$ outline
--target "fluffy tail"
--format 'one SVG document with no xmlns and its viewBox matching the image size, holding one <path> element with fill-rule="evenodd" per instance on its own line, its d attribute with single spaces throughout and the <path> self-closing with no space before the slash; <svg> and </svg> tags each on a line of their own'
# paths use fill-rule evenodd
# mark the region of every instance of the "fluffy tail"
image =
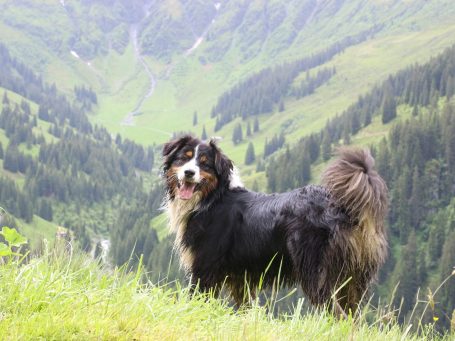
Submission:
<svg viewBox="0 0 455 341">
<path fill-rule="evenodd" d="M 387 211 L 388 201 L 388 191 L 385 183 L 374 168 L 374 160 L 369 151 L 365 149 L 345 148 L 338 149 L 338 159 L 331 164 L 325 171 L 323 175 L 322 182 L 330 191 L 335 200 L 346 209 L 351 217 L 357 220 L 360 227 L 367 225 L 373 225 L 377 232 L 382 232 L 384 225 L 384 219 Z"/>
</svg>

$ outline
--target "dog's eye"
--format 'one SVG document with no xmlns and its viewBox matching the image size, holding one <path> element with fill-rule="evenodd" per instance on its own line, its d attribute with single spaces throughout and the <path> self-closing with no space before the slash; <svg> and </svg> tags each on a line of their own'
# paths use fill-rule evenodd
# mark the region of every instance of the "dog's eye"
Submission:
<svg viewBox="0 0 455 341">
<path fill-rule="evenodd" d="M 191 150 L 189 150 L 185 152 L 185 156 L 186 156 L 190 158 L 194 157 L 193 156 L 193 151 Z"/>
<path fill-rule="evenodd" d="M 208 162 L 207 161 L 207 157 L 204 155 L 201 156 L 199 161 L 202 163 Z"/>
</svg>

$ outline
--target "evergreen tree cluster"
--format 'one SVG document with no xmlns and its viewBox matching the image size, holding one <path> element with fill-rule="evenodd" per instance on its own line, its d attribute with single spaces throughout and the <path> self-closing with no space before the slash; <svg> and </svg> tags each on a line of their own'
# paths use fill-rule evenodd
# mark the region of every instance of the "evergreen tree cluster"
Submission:
<svg viewBox="0 0 455 341">
<path fill-rule="evenodd" d="M 75 86 L 74 91 L 76 99 L 82 106 L 82 109 L 88 111 L 92 110 L 93 105 L 97 105 L 98 101 L 96 93 L 90 88 L 88 88 L 83 85 L 81 86 Z"/>
<path fill-rule="evenodd" d="M 147 149 L 128 140 L 117 139 L 116 144 L 112 141 L 109 133 L 104 128 L 94 127 L 92 134 L 84 134 L 68 126 L 51 125 L 52 131 L 60 138 L 48 143 L 42 135 L 36 136 L 33 129 L 36 125 L 36 116 L 31 112 L 28 116 L 18 105 L 4 105 L 1 115 L 1 127 L 9 138 L 9 143 L 5 149 L 1 145 L 1 155 L 4 169 L 12 173 L 21 173 L 25 181 L 24 190 L 19 189 L 11 184 L 4 187 L 6 195 L 0 197 L 0 204 L 13 214 L 28 221 L 36 214 L 48 220 L 53 220 L 53 204 L 58 203 L 75 204 L 79 207 L 90 206 L 97 202 L 105 203 L 120 195 L 133 201 L 143 195 L 142 184 L 135 169 L 150 171 L 154 161 L 154 154 L 151 146 Z M 87 239 L 83 222 L 78 221 L 80 235 Z M 30 146 L 39 149 L 36 157 L 26 151 Z M 6 199 L 8 195 L 21 206 L 20 210 Z"/>
<path fill-rule="evenodd" d="M 32 203 L 26 194 L 18 188 L 16 184 L 11 180 L 0 176 L 0 207 L 8 211 L 8 212 L 16 217 L 24 219 L 26 222 L 30 222 L 33 217 L 33 207 Z"/>
<path fill-rule="evenodd" d="M 266 169 L 267 181 L 268 189 L 272 192 L 281 191 L 285 191 L 300 187 L 308 183 L 311 178 L 311 164 L 317 160 L 320 154 L 319 138 L 315 134 L 303 139 L 299 143 L 300 151 L 296 153 L 294 149 L 286 148 L 285 152 L 280 155 L 271 158 Z"/>
<path fill-rule="evenodd" d="M 212 109 L 211 116 L 216 118 L 215 131 L 218 131 L 223 126 L 237 117 L 245 118 L 265 113 L 271 113 L 277 105 L 284 110 L 281 106 L 286 95 L 291 95 L 302 97 L 311 94 L 315 89 L 330 79 L 334 73 L 333 69 L 322 70 L 314 77 L 309 77 L 303 82 L 299 88 L 290 89 L 292 84 L 297 75 L 325 63 L 348 47 L 359 43 L 365 40 L 380 28 L 374 26 L 373 28 L 360 33 L 354 36 L 348 37 L 321 52 L 306 58 L 272 67 L 267 68 L 251 76 L 220 96 L 216 104 Z"/>
<path fill-rule="evenodd" d="M 110 230 L 110 256 L 114 263 L 119 266 L 127 263 L 132 267 L 136 267 L 139 263 L 140 258 L 143 257 L 142 264 L 150 273 L 150 278 L 155 281 L 165 278 L 185 280 L 183 274 L 179 269 L 178 259 L 175 258 L 171 261 L 173 254 L 173 236 L 169 236 L 162 241 L 159 241 L 155 228 L 150 224 L 150 220 L 157 214 L 159 207 L 161 207 L 164 190 L 161 185 L 155 185 L 142 202 L 126 203 L 120 208 L 117 221 L 112 226 Z"/>
<path fill-rule="evenodd" d="M 0 86 L 15 92 L 39 105 L 41 114 L 40 118 L 61 124 L 66 123 L 80 131 L 87 133 L 91 132 L 92 127 L 83 109 L 71 104 L 69 100 L 65 96 L 58 92 L 56 86 L 47 84 L 29 68 L 15 58 L 11 57 L 6 47 L 0 43 L 0 65 L 3 65 L 0 69 Z"/>
<path fill-rule="evenodd" d="M 401 319 L 408 318 L 415 304 L 417 288 L 436 288 L 453 270 L 455 230 L 455 107 L 452 88 L 455 71 L 455 45 L 423 65 L 415 65 L 390 77 L 381 85 L 376 87 L 341 114 L 329 121 L 319 133 L 302 138 L 294 147 L 271 159 L 266 170 L 269 191 L 284 191 L 305 185 L 311 177 L 311 163 L 327 161 L 331 157 L 332 151 L 342 141 L 349 141 L 349 136 L 358 132 L 361 128 L 369 125 L 374 115 L 380 116 L 385 124 L 389 122 L 396 116 L 397 105 L 406 105 L 412 109 L 412 118 L 402 123 L 395 123 L 390 131 L 389 136 L 372 149 L 375 156 L 377 169 L 386 181 L 389 188 L 391 203 L 387 220 L 390 234 L 391 250 L 401 250 L 391 254 L 380 275 L 379 286 L 390 292 L 399 281 L 394 304 L 399 305 L 402 298 Z M 451 278 L 439 295 L 437 304 L 432 313 L 439 317 L 438 326 L 448 328 L 455 305 L 455 279 Z M 432 314 L 426 313 L 425 319 L 431 322 Z"/>
<path fill-rule="evenodd" d="M 308 70 L 304 80 L 302 80 L 298 86 L 293 86 L 290 91 L 290 94 L 298 99 L 313 94 L 316 89 L 324 84 L 332 78 L 336 73 L 335 67 L 331 68 L 326 68 L 319 70 L 315 76 L 311 77 Z"/>
<path fill-rule="evenodd" d="M 417 117 L 395 125 L 390 132 L 388 138 L 381 142 L 376 151 L 376 164 L 379 171 L 389 185 L 391 201 L 388 219 L 389 233 L 393 244 L 401 245 L 402 250 L 401 257 L 395 259 L 393 252 L 381 273 L 381 283 L 386 282 L 388 278 L 392 278 L 394 283 L 400 282 L 396 292 L 395 305 L 401 304 L 402 320 L 415 308 L 417 288 L 437 287 L 453 269 L 455 259 L 453 253 L 455 229 L 455 157 L 455 104 L 446 103 L 442 109 L 434 111 L 426 115 L 421 114 Z M 440 325 L 449 326 L 450 320 L 442 316 L 450 316 L 455 308 L 455 292 L 451 289 L 445 289 L 437 300 L 443 303 L 436 307 L 435 315 L 441 317 Z M 453 277 L 447 284 L 447 288 L 455 287 L 455 280 Z M 431 279 L 429 273 L 437 273 Z M 429 322 L 432 316 L 427 316 Z"/>
<path fill-rule="evenodd" d="M 281 132 L 279 135 L 275 134 L 270 141 L 266 138 L 264 148 L 264 158 L 265 158 L 272 154 L 284 146 L 285 140 L 284 132 Z"/>
<path fill-rule="evenodd" d="M 420 111 L 416 108 L 429 106 L 433 108 L 437 105 L 439 98 L 449 99 L 453 97 L 452 84 L 455 77 L 455 46 L 452 46 L 436 58 L 423 65 L 415 65 L 400 72 L 393 76 L 389 76 L 382 84 L 373 88 L 368 94 L 359 97 L 358 101 L 352 105 L 343 113 L 328 121 L 324 129 L 319 133 L 303 139 L 290 150 L 289 158 L 285 160 L 285 154 L 278 157 L 274 162 L 289 165 L 282 171 L 285 173 L 275 173 L 271 166 L 267 173 L 270 191 L 283 191 L 290 188 L 287 183 L 277 187 L 281 180 L 274 177 L 280 175 L 290 179 L 294 178 L 293 170 L 299 169 L 299 164 L 304 154 L 314 155 L 310 159 L 314 162 L 316 153 L 309 150 L 309 145 L 320 145 L 321 159 L 326 162 L 331 156 L 333 148 L 343 140 L 345 144 L 350 142 L 350 136 L 356 134 L 361 128 L 370 125 L 374 115 L 381 115 L 383 123 L 389 123 L 396 115 L 397 105 L 404 104 L 411 106 L 416 115 Z M 299 186 L 306 185 L 301 180 L 307 177 L 298 176 L 294 180 L 289 182 Z M 309 144 L 309 139 L 315 140 Z M 425 83 L 429 86 L 421 86 Z"/>
<path fill-rule="evenodd" d="M 125 157 L 129 159 L 133 166 L 143 171 L 150 172 L 152 169 L 155 159 L 153 148 L 150 146 L 146 148 L 128 139 L 126 139 L 122 142 L 120 135 L 117 135 L 115 142 L 117 146 Z"/>
<path fill-rule="evenodd" d="M 13 173 L 21 173 L 25 174 L 28 169 L 33 168 L 35 164 L 31 156 L 25 154 L 19 151 L 18 146 L 11 144 L 6 149 L 3 161 L 3 167 L 4 169 Z"/>
<path fill-rule="evenodd" d="M 152 147 L 145 148 L 128 139 L 122 140 L 119 135 L 114 140 L 105 128 L 90 125 L 83 102 L 97 104 L 96 93 L 84 86 L 76 87 L 74 105 L 54 87 L 45 83 L 25 66 L 10 56 L 7 50 L 0 44 L 0 59 L 2 63 L 0 82 L 1 86 L 16 92 L 25 98 L 18 104 L 13 102 L 5 91 L 2 98 L 2 110 L 0 114 L 0 128 L 4 131 L 9 143 L 0 146 L 0 158 L 9 178 L 2 178 L 0 186 L 0 206 L 6 209 L 15 216 L 30 222 L 35 214 L 47 220 L 54 221 L 60 225 L 71 229 L 71 235 L 75 237 L 84 250 L 91 249 L 90 230 L 95 232 L 101 226 L 105 230 L 116 218 L 115 209 L 130 205 L 144 206 L 147 198 L 142 181 L 143 176 L 139 171 L 151 172 L 154 162 L 154 152 Z M 43 136 L 41 119 L 50 123 L 47 131 L 56 138 L 51 138 Z M 84 211 L 94 210 L 94 206 L 102 210 L 101 216 L 94 217 Z M 12 179 L 16 177 L 23 179 L 23 186 L 17 186 Z M 31 110 L 29 101 L 38 103 L 38 110 Z"/>
<path fill-rule="evenodd" d="M 28 112 L 22 109 L 23 105 L 20 106 L 16 104 L 13 107 L 8 104 L 4 105 L 0 114 L 0 129 L 3 129 L 11 144 L 16 145 L 23 143 L 30 145 L 37 143 L 37 139 L 32 132 L 33 128 L 37 126 L 37 122 L 36 117 L 30 114 L 28 103 L 25 107 L 28 108 Z"/>
</svg>

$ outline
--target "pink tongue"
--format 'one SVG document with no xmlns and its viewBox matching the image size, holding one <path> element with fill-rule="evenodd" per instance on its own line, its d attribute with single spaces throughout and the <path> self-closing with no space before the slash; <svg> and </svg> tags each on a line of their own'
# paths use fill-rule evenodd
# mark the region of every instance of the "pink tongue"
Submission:
<svg viewBox="0 0 455 341">
<path fill-rule="evenodd" d="M 190 183 L 184 182 L 182 186 L 180 187 L 179 192 L 180 198 L 186 200 L 190 199 L 192 197 L 194 189 L 196 185 L 195 183 Z"/>
</svg>

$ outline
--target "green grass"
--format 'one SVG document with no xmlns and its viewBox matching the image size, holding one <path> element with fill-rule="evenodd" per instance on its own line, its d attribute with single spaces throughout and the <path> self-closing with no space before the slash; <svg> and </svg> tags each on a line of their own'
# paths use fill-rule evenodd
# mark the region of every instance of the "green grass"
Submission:
<svg viewBox="0 0 455 341">
<path fill-rule="evenodd" d="M 429 327 L 421 337 L 411 333 L 407 326 L 401 328 L 392 320 L 375 311 L 363 312 L 355 318 L 337 319 L 325 311 L 315 311 L 305 314 L 301 313 L 302 299 L 293 312 L 286 316 L 273 317 L 265 307 L 254 303 L 249 307 L 236 311 L 223 300 L 200 294 L 190 298 L 187 288 L 165 284 L 157 285 L 144 281 L 145 275 L 139 272 L 128 273 L 123 269 L 108 270 L 85 256 L 78 254 L 65 254 L 54 250 L 21 266 L 11 263 L 0 265 L 0 340 L 29 340 L 34 339 L 57 340 L 212 340 L 355 340 L 424 340 L 433 336 Z M 366 315 L 370 315 L 371 323 L 366 323 Z"/>
<path fill-rule="evenodd" d="M 45 239 L 50 242 L 51 242 L 55 239 L 55 235 L 57 231 L 57 224 L 47 221 L 34 214 L 33 219 L 30 223 L 23 222 L 25 221 L 20 221 L 20 229 L 21 233 L 28 237 L 29 244 L 31 249 L 34 250 L 41 245 L 41 242 Z"/>
</svg>

